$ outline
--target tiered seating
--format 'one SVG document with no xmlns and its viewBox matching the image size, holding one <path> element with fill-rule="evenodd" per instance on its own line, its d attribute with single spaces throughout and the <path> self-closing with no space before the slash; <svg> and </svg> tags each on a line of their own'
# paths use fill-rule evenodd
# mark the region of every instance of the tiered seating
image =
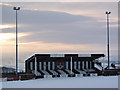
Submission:
<svg viewBox="0 0 120 90">
<path fill-rule="evenodd" d="M 43 75 L 50 75 L 47 71 L 43 70 L 39 70 L 43 73 L 45 74 Z"/>
<path fill-rule="evenodd" d="M 71 70 L 67 69 L 64 70 L 70 74 L 74 74 L 75 73 L 71 72 Z"/>
<path fill-rule="evenodd" d="M 54 75 L 58 75 L 58 73 L 57 72 L 53 70 L 48 70 Z"/>
<path fill-rule="evenodd" d="M 57 70 L 58 72 L 62 74 L 67 74 L 62 70 Z"/>
<path fill-rule="evenodd" d="M 68 77 L 68 75 L 62 70 L 56 70 L 60 73 L 60 77 Z"/>
<path fill-rule="evenodd" d="M 91 76 L 97 76 L 98 75 L 95 71 L 94 69 L 84 69 L 85 72 Z"/>
<path fill-rule="evenodd" d="M 102 66 L 98 65 L 100 64 L 95 63 L 95 68 L 96 68 L 101 71 L 102 71 Z"/>
<path fill-rule="evenodd" d="M 93 69 L 84 69 L 85 72 L 95 72 L 95 70 Z"/>
<path fill-rule="evenodd" d="M 74 69 L 81 74 L 86 74 L 86 72 L 84 71 L 78 70 L 80 69 Z"/>
<path fill-rule="evenodd" d="M 31 72 L 37 76 L 41 76 L 41 73 L 37 71 L 36 70 L 36 75 L 35 72 L 34 70 Z"/>
</svg>

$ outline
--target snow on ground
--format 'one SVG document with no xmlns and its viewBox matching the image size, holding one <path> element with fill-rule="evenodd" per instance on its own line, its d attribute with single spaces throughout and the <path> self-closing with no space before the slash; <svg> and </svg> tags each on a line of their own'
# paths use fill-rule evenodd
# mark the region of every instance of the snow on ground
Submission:
<svg viewBox="0 0 120 90">
<path fill-rule="evenodd" d="M 3 88 L 118 88 L 118 76 L 94 76 L 92 77 L 73 77 L 57 78 L 53 78 L 39 79 L 33 80 L 19 81 L 15 81 L 3 82 L 2 84 Z"/>
</svg>

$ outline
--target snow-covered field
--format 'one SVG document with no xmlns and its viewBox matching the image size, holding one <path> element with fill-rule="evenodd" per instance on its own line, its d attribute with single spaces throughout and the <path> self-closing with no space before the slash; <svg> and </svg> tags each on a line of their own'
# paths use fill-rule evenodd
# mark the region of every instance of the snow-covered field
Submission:
<svg viewBox="0 0 120 90">
<path fill-rule="evenodd" d="M 57 78 L 53 78 L 39 79 L 33 80 L 19 81 L 15 81 L 3 82 L 2 85 L 3 88 L 118 88 L 118 76 L 95 76 L 93 77 L 73 77 Z"/>
</svg>

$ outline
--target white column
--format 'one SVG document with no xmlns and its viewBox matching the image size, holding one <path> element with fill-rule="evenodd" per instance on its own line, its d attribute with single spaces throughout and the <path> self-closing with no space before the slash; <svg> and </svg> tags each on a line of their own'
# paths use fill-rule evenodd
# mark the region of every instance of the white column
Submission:
<svg viewBox="0 0 120 90">
<path fill-rule="evenodd" d="M 82 69 L 84 69 L 84 61 L 82 61 Z"/>
<path fill-rule="evenodd" d="M 72 56 L 71 58 L 71 75 L 72 73 Z"/>
<path fill-rule="evenodd" d="M 68 62 L 66 62 L 66 69 L 68 69 Z"/>
<path fill-rule="evenodd" d="M 30 62 L 30 70 L 33 70 L 33 62 Z"/>
<path fill-rule="evenodd" d="M 86 69 L 88 69 L 88 61 L 86 61 Z"/>
<path fill-rule="evenodd" d="M 48 70 L 50 70 L 50 62 L 48 62 Z"/>
<path fill-rule="evenodd" d="M 76 69 L 76 61 L 74 61 L 74 69 Z"/>
<path fill-rule="evenodd" d="M 37 75 L 37 59 L 35 55 L 35 75 Z"/>
<path fill-rule="evenodd" d="M 56 69 L 55 68 L 55 62 L 52 62 L 52 70 Z"/>
<path fill-rule="evenodd" d="M 80 69 L 80 60 L 78 63 L 78 69 Z"/>
<path fill-rule="evenodd" d="M 44 62 L 44 70 L 46 70 L 46 62 Z"/>
<path fill-rule="evenodd" d="M 39 63 L 39 70 L 42 70 L 41 66 L 42 68 L 42 63 L 40 61 Z"/>
</svg>

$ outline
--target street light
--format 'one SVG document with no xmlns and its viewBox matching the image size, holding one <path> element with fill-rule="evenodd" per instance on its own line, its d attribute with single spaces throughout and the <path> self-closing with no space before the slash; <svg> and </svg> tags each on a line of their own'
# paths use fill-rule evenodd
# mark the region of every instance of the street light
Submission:
<svg viewBox="0 0 120 90">
<path fill-rule="evenodd" d="M 109 56 L 110 58 L 109 53 L 110 53 L 109 46 L 109 14 L 110 14 L 112 13 L 107 11 L 106 13 L 107 17 L 107 45 L 108 57 L 108 70 L 109 68 L 110 59 Z"/>
<path fill-rule="evenodd" d="M 18 37 L 17 32 L 18 34 L 17 23 L 17 11 L 20 10 L 20 7 L 13 7 L 13 10 L 16 10 L 16 76 L 18 76 Z"/>
</svg>

